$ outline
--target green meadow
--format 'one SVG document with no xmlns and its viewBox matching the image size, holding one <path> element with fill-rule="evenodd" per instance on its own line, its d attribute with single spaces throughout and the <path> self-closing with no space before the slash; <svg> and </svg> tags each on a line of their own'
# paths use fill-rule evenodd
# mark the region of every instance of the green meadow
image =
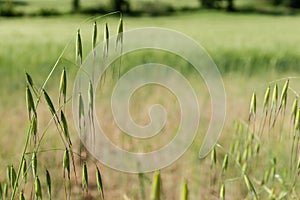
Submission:
<svg viewBox="0 0 300 200">
<path fill-rule="evenodd" d="M 297 165 L 298 158 L 294 158 L 290 148 L 297 139 L 291 135 L 299 132 L 299 126 L 294 132 L 294 124 L 290 122 L 293 99 L 299 95 L 300 55 L 300 15 L 289 15 L 275 16 L 267 14 L 249 14 L 202 10 L 190 12 L 179 12 L 169 16 L 148 17 L 144 16 L 138 17 L 124 16 L 124 30 L 146 27 L 158 27 L 176 30 L 192 38 L 205 48 L 218 67 L 223 78 L 227 98 L 226 119 L 221 136 L 215 149 L 217 157 L 215 162 L 211 161 L 211 155 L 200 161 L 198 157 L 198 152 L 210 118 L 210 105 L 208 92 L 203 82 L 197 86 L 199 77 L 195 75 L 187 68 L 180 68 L 194 85 L 200 104 L 202 119 L 200 128 L 194 142 L 185 154 L 172 165 L 161 170 L 162 194 L 161 199 L 179 199 L 183 179 L 187 180 L 189 191 L 189 199 L 221 199 L 220 188 L 224 185 L 226 189 L 226 199 L 267 199 L 299 199 L 300 189 L 297 183 L 299 169 Z M 0 131 L 1 135 L 0 146 L 0 184 L 6 182 L 6 166 L 12 164 L 18 166 L 29 123 L 25 97 L 26 80 L 24 75 L 25 71 L 30 74 L 36 85 L 41 86 L 66 45 L 70 44 L 64 54 L 65 60 L 61 61 L 46 87 L 56 107 L 61 70 L 65 67 L 68 75 L 68 97 L 72 94 L 74 80 L 78 69 L 75 65 L 75 47 L 77 30 L 80 26 L 83 45 L 83 58 L 90 53 L 92 46 L 92 23 L 84 23 L 89 16 L 80 14 L 44 17 L 0 18 L 0 101 Z M 153 172 L 141 175 L 118 172 L 98 163 L 101 169 L 105 199 L 125 199 L 124 194 L 130 199 L 150 199 Z M 66 184 L 62 180 L 62 160 L 64 148 L 56 132 L 55 126 L 52 122 L 42 143 L 44 152 L 39 153 L 39 167 L 43 191 L 43 198 L 48 199 L 43 171 L 48 167 L 52 174 L 53 188 L 53 199 L 63 199 L 67 190 L 61 189 Z M 80 163 L 76 157 L 76 164 L 78 168 L 79 183 L 75 184 L 73 174 L 69 183 L 72 187 L 71 199 L 98 199 L 93 167 L 96 160 L 89 156 L 90 187 L 88 194 L 81 196 L 81 176 Z M 144 144 L 126 137 L 120 142 L 120 134 L 113 125 L 110 114 L 107 116 L 105 112 L 109 105 L 102 105 L 97 112 L 108 120 L 104 127 L 113 134 L 108 136 L 116 143 L 130 150 L 132 144 L 139 150 Z M 159 89 L 151 95 L 141 92 L 136 95 L 137 99 L 144 99 L 147 106 L 154 102 L 162 102 L 171 113 L 171 123 L 177 123 L 179 119 L 172 116 L 177 114 L 174 96 L 170 95 L 171 101 L 160 99 L 164 92 Z M 131 66 L 152 60 L 170 65 L 181 65 L 171 56 L 163 56 L 154 53 L 149 55 L 141 53 L 124 58 L 124 65 Z M 66 106 L 66 110 L 74 151 L 79 151 L 79 140 L 72 117 L 72 109 L 70 101 Z M 103 38 L 103 29 L 105 22 L 108 22 L 111 34 L 116 34 L 119 16 L 115 15 L 101 19 L 99 25 L 99 41 Z M 44 130 L 52 116 L 47 109 L 46 103 L 43 99 L 38 112 L 40 116 L 38 130 Z M 279 109 L 281 92 L 288 77 L 290 80 L 286 108 Z M 264 94 L 269 85 L 271 88 L 269 112 L 264 118 Z M 279 87 L 277 109 L 272 111 L 271 104 L 272 92 L 276 82 Z M 147 118 L 140 111 L 147 112 L 147 109 L 132 107 L 133 113 L 138 115 L 137 120 L 147 124 Z M 250 109 L 251 96 L 254 91 L 257 96 L 257 113 Z M 147 145 L 162 146 L 171 136 L 163 137 L 157 145 L 150 144 L 159 140 L 153 138 Z M 109 93 L 103 92 L 96 97 L 99 104 L 105 99 L 109 98 Z M 28 200 L 33 187 L 30 184 L 22 187 Z M 225 155 L 229 156 L 228 166 L 224 166 Z M 262 183 L 267 170 L 269 177 Z M 165 130 L 172 132 L 172 125 Z M 108 85 L 116 80 L 108 80 Z M 196 2 L 191 2 L 191 6 L 195 6 Z M 252 116 L 249 121 L 249 109 Z M 28 156 L 30 162 L 31 155 L 29 151 Z M 261 150 L 257 152 L 258 144 Z"/>
</svg>

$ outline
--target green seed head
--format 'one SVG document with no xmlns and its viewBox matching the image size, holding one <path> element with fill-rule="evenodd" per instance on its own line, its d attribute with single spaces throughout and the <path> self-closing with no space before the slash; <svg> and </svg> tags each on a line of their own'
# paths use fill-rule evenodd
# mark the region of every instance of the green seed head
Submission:
<svg viewBox="0 0 300 200">
<path fill-rule="evenodd" d="M 156 171 L 153 176 L 152 187 L 151 200 L 160 200 L 160 194 L 161 186 L 161 182 L 160 171 Z"/>
<path fill-rule="evenodd" d="M 189 194 L 187 180 L 184 180 L 182 184 L 181 193 L 181 195 L 180 200 L 188 200 L 188 192 Z"/>
<path fill-rule="evenodd" d="M 96 177 L 97 185 L 98 193 L 99 191 L 102 195 L 102 199 L 104 199 L 104 192 L 103 187 L 102 180 L 99 168 L 96 166 Z"/>
<path fill-rule="evenodd" d="M 51 177 L 49 172 L 46 168 L 46 179 L 47 189 L 49 197 L 50 200 L 51 198 Z"/>
<path fill-rule="evenodd" d="M 223 183 L 220 190 L 220 200 L 225 200 L 225 186 Z"/>
<path fill-rule="evenodd" d="M 42 199 L 42 193 L 41 184 L 39 179 L 38 176 L 36 176 L 35 181 L 35 194 L 37 200 L 39 198 Z"/>
<path fill-rule="evenodd" d="M 88 190 L 88 171 L 86 162 L 84 162 L 82 169 L 82 188 L 86 190 L 87 192 Z"/>
<path fill-rule="evenodd" d="M 80 63 L 78 64 L 82 64 L 82 55 L 83 51 L 82 48 L 82 44 L 80 30 L 79 28 L 77 32 L 76 47 L 76 60 L 77 64 Z"/>
<path fill-rule="evenodd" d="M 22 190 L 20 193 L 19 200 L 25 200 L 25 198 Z"/>
<path fill-rule="evenodd" d="M 24 158 L 22 162 L 22 177 L 24 180 L 26 184 L 27 181 L 27 164 L 25 158 Z"/>
<path fill-rule="evenodd" d="M 66 170 L 68 175 L 68 179 L 70 179 L 70 163 L 69 152 L 67 148 L 66 149 L 64 153 L 63 162 L 63 167 L 64 173 L 65 175 L 65 170 Z"/>
<path fill-rule="evenodd" d="M 95 49 L 97 41 L 97 23 L 95 20 L 93 27 L 93 49 Z"/>
<path fill-rule="evenodd" d="M 37 175 L 37 157 L 36 152 L 33 152 L 31 161 L 32 165 L 33 178 L 34 177 L 38 176 Z"/>
<path fill-rule="evenodd" d="M 60 96 L 62 96 L 64 101 L 63 101 L 65 105 L 66 101 L 66 97 L 67 85 L 67 77 L 65 67 L 62 72 L 60 82 L 60 86 L 59 90 Z"/>
<path fill-rule="evenodd" d="M 267 110 L 268 106 L 269 106 L 270 92 L 270 86 L 269 86 L 266 91 L 265 94 L 264 99 L 263 110 Z"/>
<path fill-rule="evenodd" d="M 294 124 L 297 116 L 298 104 L 298 98 L 296 97 L 293 102 L 291 116 L 291 118 L 293 122 Z"/>
</svg>

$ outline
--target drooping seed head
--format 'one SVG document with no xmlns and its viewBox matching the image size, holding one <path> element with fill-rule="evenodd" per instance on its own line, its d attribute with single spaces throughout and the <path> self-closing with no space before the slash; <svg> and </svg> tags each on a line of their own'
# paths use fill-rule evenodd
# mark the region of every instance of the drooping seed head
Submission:
<svg viewBox="0 0 300 200">
<path fill-rule="evenodd" d="M 67 83 L 67 77 L 65 68 L 64 68 L 61 75 L 60 83 L 59 92 L 61 97 L 62 95 L 63 99 L 63 103 L 65 104 L 66 103 L 66 99 Z"/>
<path fill-rule="evenodd" d="M 285 83 L 283 87 L 282 92 L 280 98 L 280 106 L 284 108 L 284 109 L 286 108 L 287 98 L 287 93 L 289 85 L 289 78 Z"/>
<path fill-rule="evenodd" d="M 224 159 L 222 165 L 222 171 L 226 171 L 228 167 L 228 154 L 225 154 Z"/>
<path fill-rule="evenodd" d="M 10 177 L 11 175 L 10 179 L 11 183 L 10 181 L 11 187 L 12 188 L 14 188 L 14 186 L 16 182 L 16 172 L 12 164 L 10 167 Z"/>
<path fill-rule="evenodd" d="M 51 177 L 49 172 L 46 168 L 46 178 L 47 190 L 49 198 L 50 199 L 51 199 L 51 195 L 52 197 L 51 192 Z"/>
<path fill-rule="evenodd" d="M 55 116 L 56 116 L 56 112 L 54 106 L 50 97 L 47 92 L 43 89 L 44 98 L 52 115 Z"/>
<path fill-rule="evenodd" d="M 249 121 L 252 115 L 254 118 L 256 114 L 256 93 L 254 92 L 252 96 L 250 105 L 249 116 Z"/>
<path fill-rule="evenodd" d="M 101 174 L 99 169 L 96 165 L 96 176 L 97 186 L 98 192 L 102 194 L 102 199 L 104 199 L 104 191 L 103 187 Z"/>
<path fill-rule="evenodd" d="M 104 45 L 105 54 L 103 54 L 107 56 L 108 55 L 109 47 L 109 30 L 108 25 L 106 22 L 104 29 L 104 39 L 105 45 L 104 43 L 105 47 Z"/>
<path fill-rule="evenodd" d="M 122 45 L 123 39 L 123 21 L 122 16 L 119 21 L 117 32 L 118 33 L 117 38 L 117 43 L 120 42 L 121 42 Z"/>
<path fill-rule="evenodd" d="M 181 191 L 181 193 L 180 200 L 188 200 L 189 191 L 188 190 L 188 184 L 186 179 L 185 179 L 182 184 Z"/>
<path fill-rule="evenodd" d="M 27 159 L 23 158 L 22 165 L 22 177 L 26 184 L 27 180 L 27 165 L 26 160 Z"/>
<path fill-rule="evenodd" d="M 268 106 L 269 106 L 270 92 L 270 86 L 269 86 L 266 91 L 265 94 L 264 98 L 263 109 L 264 111 L 267 110 Z"/>
<path fill-rule="evenodd" d="M 291 118 L 293 123 L 295 124 L 296 116 L 297 118 L 298 103 L 298 97 L 296 97 L 293 102 L 291 114 Z"/>
<path fill-rule="evenodd" d="M 272 101 L 272 106 L 276 108 L 278 99 L 278 87 L 277 82 L 274 86 L 273 90 Z"/>
<path fill-rule="evenodd" d="M 70 137 L 69 132 L 67 121 L 65 116 L 62 110 L 61 111 L 61 119 L 63 127 L 63 131 L 66 141 L 68 142 L 69 146 L 72 145 Z"/>
<path fill-rule="evenodd" d="M 295 121 L 295 129 L 296 131 L 300 131 L 300 107 L 297 112 L 297 113 Z"/>
<path fill-rule="evenodd" d="M 83 163 L 82 172 L 82 188 L 86 190 L 87 192 L 88 190 L 88 171 L 86 162 Z"/>
<path fill-rule="evenodd" d="M 36 177 L 37 175 L 37 156 L 35 150 L 32 155 L 32 157 L 31 161 L 32 167 L 33 177 Z"/>
<path fill-rule="evenodd" d="M 79 119 L 80 121 L 83 117 L 84 119 L 84 106 L 83 99 L 81 94 L 79 94 L 79 99 L 78 97 L 79 101 Z"/>
<path fill-rule="evenodd" d="M 35 194 L 37 200 L 39 198 L 42 199 L 42 190 L 40 181 L 38 177 L 39 176 L 36 176 L 35 181 Z"/>
<path fill-rule="evenodd" d="M 69 152 L 67 148 L 66 149 L 64 153 L 63 162 L 64 177 L 65 175 L 65 171 L 67 171 L 68 177 L 69 180 L 70 178 L 70 163 Z"/>
<path fill-rule="evenodd" d="M 258 199 L 257 193 L 252 183 L 249 178 L 245 173 L 244 175 L 244 180 L 247 187 L 248 191 L 252 193 L 253 197 L 256 199 Z"/>
<path fill-rule="evenodd" d="M 29 88 L 28 84 L 26 87 L 26 100 L 28 115 L 30 121 L 31 117 L 31 113 L 33 112 L 36 116 L 36 112 L 34 102 L 31 91 Z"/>
<path fill-rule="evenodd" d="M 93 113 L 93 108 L 94 94 L 93 85 L 91 81 L 89 83 L 88 94 L 89 108 L 90 108 L 92 113 Z"/>
<path fill-rule="evenodd" d="M 152 187 L 151 198 L 149 199 L 154 200 L 160 200 L 161 186 L 161 182 L 160 171 L 156 171 L 153 176 Z"/>
<path fill-rule="evenodd" d="M 95 49 L 97 42 L 97 33 L 98 35 L 97 30 L 97 23 L 95 20 L 93 27 L 93 49 Z"/>
<path fill-rule="evenodd" d="M 79 28 L 77 32 L 76 45 L 76 63 L 78 64 L 82 64 L 83 52 L 81 37 L 80 30 Z"/>
<path fill-rule="evenodd" d="M 225 184 L 222 184 L 220 191 L 220 200 L 225 200 Z"/>
<path fill-rule="evenodd" d="M 25 200 L 25 198 L 22 190 L 20 193 L 19 200 Z"/>
<path fill-rule="evenodd" d="M 214 147 L 211 153 L 211 167 L 215 166 L 217 161 L 216 149 Z"/>
</svg>

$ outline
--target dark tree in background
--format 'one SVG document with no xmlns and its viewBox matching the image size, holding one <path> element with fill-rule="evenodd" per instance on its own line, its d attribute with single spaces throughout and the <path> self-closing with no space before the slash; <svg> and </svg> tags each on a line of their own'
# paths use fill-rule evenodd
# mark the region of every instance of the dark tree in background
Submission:
<svg viewBox="0 0 300 200">
<path fill-rule="evenodd" d="M 222 3 L 222 2 L 226 2 L 226 10 L 231 12 L 235 10 L 234 4 L 234 0 L 200 0 L 201 5 L 203 8 L 207 8 L 211 9 L 216 8 L 220 8 Z"/>
<path fill-rule="evenodd" d="M 112 0 L 112 6 L 114 11 L 119 11 L 123 13 L 129 13 L 130 11 L 130 5 L 128 0 Z"/>
<path fill-rule="evenodd" d="M 281 5 L 287 6 L 293 8 L 300 8 L 300 0 L 270 0 L 270 2 L 274 5 L 278 5 L 276 6 Z"/>
<path fill-rule="evenodd" d="M 72 8 L 73 12 L 75 12 L 79 11 L 80 7 L 80 0 L 72 0 Z"/>
<path fill-rule="evenodd" d="M 231 12 L 235 10 L 233 0 L 227 0 L 227 11 Z"/>
<path fill-rule="evenodd" d="M 290 6 L 294 8 L 300 8 L 300 0 L 290 0 Z"/>
</svg>

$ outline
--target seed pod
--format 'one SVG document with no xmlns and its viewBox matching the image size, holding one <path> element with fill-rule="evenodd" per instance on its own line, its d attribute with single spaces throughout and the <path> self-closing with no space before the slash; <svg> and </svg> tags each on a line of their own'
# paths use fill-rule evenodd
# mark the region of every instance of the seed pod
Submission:
<svg viewBox="0 0 300 200">
<path fill-rule="evenodd" d="M 36 177 L 37 175 L 37 158 L 35 150 L 32 155 L 31 164 L 32 162 L 32 167 L 33 177 Z"/>
<path fill-rule="evenodd" d="M 33 135 L 33 139 L 35 144 L 36 144 L 36 140 L 37 136 L 36 138 L 37 134 L 37 118 L 35 114 L 32 118 L 32 121 L 31 132 Z"/>
<path fill-rule="evenodd" d="M 10 174 L 11 178 L 10 176 L 11 184 L 11 188 L 15 188 L 14 187 L 16 180 L 16 172 L 12 164 L 10 167 Z"/>
<path fill-rule="evenodd" d="M 265 94 L 264 98 L 263 109 L 264 111 L 267 110 L 267 109 L 269 105 L 270 90 L 270 86 L 269 86 L 266 91 Z"/>
<path fill-rule="evenodd" d="M 267 171 L 265 171 L 263 179 L 262 184 L 267 184 L 268 180 L 269 180 L 270 172 L 268 169 Z"/>
<path fill-rule="evenodd" d="M 299 108 L 296 116 L 295 123 L 295 130 L 298 131 L 300 130 L 300 108 Z"/>
<path fill-rule="evenodd" d="M 47 104 L 50 111 L 53 116 L 56 116 L 56 112 L 53 104 L 50 97 L 47 92 L 43 89 L 44 98 L 45 98 Z"/>
<path fill-rule="evenodd" d="M 26 87 L 26 100 L 28 115 L 30 121 L 31 117 L 31 113 L 33 112 L 35 116 L 36 114 L 36 112 L 34 103 L 31 91 L 29 88 L 28 84 Z"/>
<path fill-rule="evenodd" d="M 258 199 L 258 197 L 255 189 L 252 183 L 246 174 L 244 174 L 244 180 L 246 185 L 249 192 L 251 192 L 255 199 Z"/>
<path fill-rule="evenodd" d="M 64 178 L 65 176 L 65 170 L 66 170 L 68 175 L 68 179 L 70 179 L 70 163 L 69 152 L 67 148 L 66 149 L 64 153 L 63 162 Z"/>
<path fill-rule="evenodd" d="M 38 176 L 36 176 L 35 181 L 35 193 L 36 199 L 40 199 L 38 198 L 42 199 L 42 193 L 41 184 L 39 179 Z"/>
<path fill-rule="evenodd" d="M 22 177 L 24 180 L 26 184 L 27 181 L 27 164 L 25 158 L 23 158 L 22 165 Z"/>
<path fill-rule="evenodd" d="M 252 96 L 251 101 L 249 113 L 249 121 L 252 115 L 254 118 L 256 114 L 256 93 L 254 92 Z"/>
<path fill-rule="evenodd" d="M 237 151 L 236 160 L 237 163 L 241 163 L 241 155 L 240 151 Z"/>
<path fill-rule="evenodd" d="M 88 191 L 88 173 L 87 166 L 86 162 L 83 163 L 82 172 L 82 189 Z"/>
<path fill-rule="evenodd" d="M 297 96 L 294 100 L 292 108 L 291 117 L 292 122 L 295 123 L 296 118 L 297 114 L 298 106 L 298 100 Z"/>
<path fill-rule="evenodd" d="M 97 23 L 95 20 L 93 27 L 93 49 L 95 49 L 97 41 Z"/>
<path fill-rule="evenodd" d="M 49 172 L 46 168 L 46 179 L 47 189 L 49 197 L 49 199 L 51 199 L 51 195 L 52 197 L 51 192 L 51 177 Z"/>
<path fill-rule="evenodd" d="M 25 200 L 25 198 L 22 190 L 20 193 L 19 200 Z"/>
<path fill-rule="evenodd" d="M 160 171 L 156 171 L 153 176 L 152 188 L 151 199 L 152 200 L 160 200 L 160 194 L 161 186 L 161 182 Z"/>
<path fill-rule="evenodd" d="M 64 114 L 62 110 L 61 111 L 61 119 L 63 127 L 63 130 L 65 138 L 69 145 L 72 145 L 70 137 L 69 132 L 67 121 Z"/>
<path fill-rule="evenodd" d="M 222 170 L 223 172 L 227 170 L 228 166 L 228 154 L 225 154 L 222 166 Z"/>
<path fill-rule="evenodd" d="M 67 83 L 67 79 L 65 67 L 62 72 L 60 81 L 60 85 L 59 92 L 61 97 L 62 95 L 63 99 L 63 103 L 65 104 L 66 102 L 66 97 Z"/>
<path fill-rule="evenodd" d="M 0 199 L 3 199 L 3 193 L 1 181 L 0 183 Z"/>
<path fill-rule="evenodd" d="M 34 84 L 32 79 L 30 75 L 26 72 L 25 73 L 26 80 L 30 87 L 33 88 L 34 88 Z"/>
<path fill-rule="evenodd" d="M 181 193 L 181 195 L 180 200 L 188 200 L 188 193 L 189 193 L 188 189 L 188 185 L 186 180 L 184 180 L 182 184 Z"/>
<path fill-rule="evenodd" d="M 105 54 L 103 55 L 108 55 L 109 45 L 109 32 L 108 25 L 106 22 L 104 29 L 104 35 L 105 49 L 104 47 L 105 51 Z"/>
<path fill-rule="evenodd" d="M 216 154 L 216 150 L 214 147 L 211 153 L 211 166 L 212 168 L 215 164 L 216 166 L 217 159 Z"/>
<path fill-rule="evenodd" d="M 223 183 L 220 190 L 220 200 L 225 200 L 225 186 Z"/>
<path fill-rule="evenodd" d="M 96 176 L 97 186 L 98 192 L 102 194 L 102 199 L 104 199 L 104 192 L 103 187 L 102 180 L 101 176 L 100 171 L 96 165 Z"/>
<path fill-rule="evenodd" d="M 284 108 L 286 108 L 287 98 L 287 93 L 289 85 L 289 81 L 288 79 L 285 83 L 284 87 L 283 87 L 280 99 L 280 106 Z"/>
<path fill-rule="evenodd" d="M 81 120 L 82 116 L 84 119 L 84 105 L 83 101 L 82 96 L 83 95 L 79 94 L 79 120 Z"/>
<path fill-rule="evenodd" d="M 88 95 L 89 107 L 92 113 L 93 113 L 93 106 L 94 96 L 93 92 L 94 94 L 93 87 L 91 80 L 89 83 L 89 87 L 88 92 L 89 90 Z"/>
<path fill-rule="evenodd" d="M 118 33 L 117 36 L 117 43 L 120 42 L 121 42 L 122 45 L 123 39 L 123 20 L 121 16 L 118 26 L 117 33 Z"/>
<path fill-rule="evenodd" d="M 80 29 L 78 29 L 77 33 L 76 48 L 76 61 L 78 65 L 79 62 L 79 58 L 80 60 L 80 64 L 82 64 L 82 52 L 83 54 L 82 45 L 80 31 Z"/>
<path fill-rule="evenodd" d="M 4 198 L 2 199 L 6 199 L 8 196 L 8 187 L 7 183 L 4 183 L 3 190 L 3 196 Z"/>
<path fill-rule="evenodd" d="M 276 83 L 274 86 L 272 100 L 272 107 L 273 105 L 276 109 L 278 97 L 278 86 Z"/>
</svg>

